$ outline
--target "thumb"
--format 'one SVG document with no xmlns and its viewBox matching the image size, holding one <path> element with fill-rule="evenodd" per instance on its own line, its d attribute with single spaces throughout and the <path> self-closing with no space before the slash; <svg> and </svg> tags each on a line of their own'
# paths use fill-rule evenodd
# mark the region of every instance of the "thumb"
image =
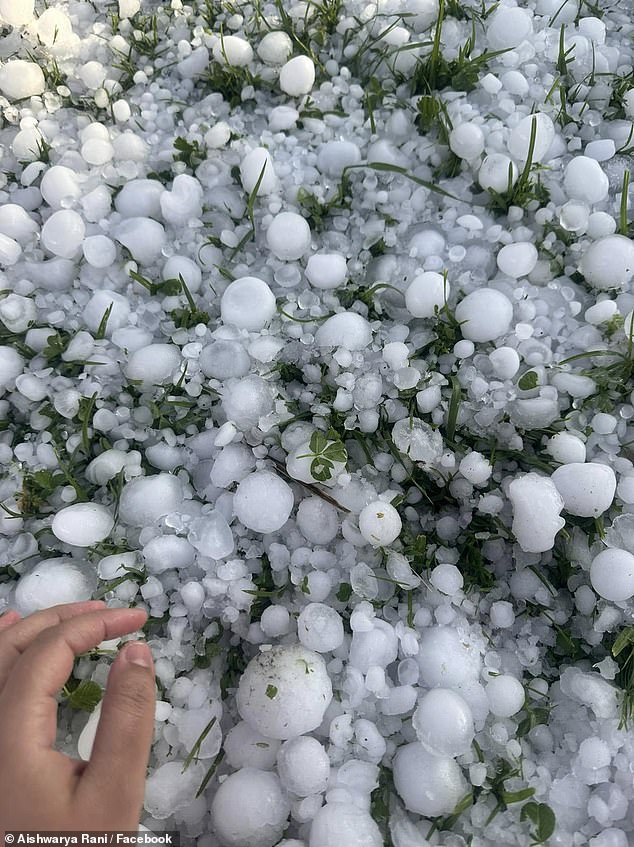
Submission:
<svg viewBox="0 0 634 847">
<path fill-rule="evenodd" d="M 81 778 L 79 792 L 88 791 L 92 797 L 99 796 L 101 808 L 110 810 L 113 819 L 128 818 L 130 827 L 137 828 L 144 797 L 146 774 L 154 728 L 156 692 L 152 656 L 147 644 L 138 641 L 125 644 L 110 670 L 91 758 Z"/>
</svg>

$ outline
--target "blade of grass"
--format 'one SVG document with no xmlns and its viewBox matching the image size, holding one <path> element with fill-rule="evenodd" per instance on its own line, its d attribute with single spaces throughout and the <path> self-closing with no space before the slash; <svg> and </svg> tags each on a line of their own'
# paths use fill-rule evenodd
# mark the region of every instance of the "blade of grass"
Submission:
<svg viewBox="0 0 634 847">
<path fill-rule="evenodd" d="M 190 752 L 184 761 L 181 773 L 184 773 L 190 765 L 197 757 L 203 742 L 217 721 L 215 715 L 206 726 L 192 747 Z"/>
</svg>

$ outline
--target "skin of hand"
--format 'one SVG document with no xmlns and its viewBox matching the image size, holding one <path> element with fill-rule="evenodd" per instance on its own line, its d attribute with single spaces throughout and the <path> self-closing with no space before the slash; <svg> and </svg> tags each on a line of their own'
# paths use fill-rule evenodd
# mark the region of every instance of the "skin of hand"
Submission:
<svg viewBox="0 0 634 847">
<path fill-rule="evenodd" d="M 134 632 L 144 625 L 148 615 L 141 609 L 107 609 L 102 601 L 88 601 L 53 607 L 24 618 L 12 610 L 0 616 L 0 833 L 13 830 L 46 831 L 137 831 L 143 802 L 146 774 L 153 733 L 156 691 L 153 664 L 149 647 L 143 642 L 128 642 L 121 648 L 110 670 L 100 720 L 90 762 L 83 762 L 69 757 L 54 749 L 57 729 L 57 695 L 70 676 L 76 656 L 94 649 L 100 642 Z"/>
</svg>

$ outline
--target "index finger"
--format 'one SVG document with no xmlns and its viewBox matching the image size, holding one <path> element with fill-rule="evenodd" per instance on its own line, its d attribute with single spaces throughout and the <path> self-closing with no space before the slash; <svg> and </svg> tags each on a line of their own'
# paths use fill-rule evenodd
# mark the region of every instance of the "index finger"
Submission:
<svg viewBox="0 0 634 847">
<path fill-rule="evenodd" d="M 5 755 L 24 755 L 24 749 L 32 746 L 50 748 L 55 744 L 57 727 L 57 694 L 71 674 L 75 657 L 93 648 L 102 641 L 133 632 L 141 627 L 147 618 L 147 613 L 140 609 L 102 609 L 66 620 L 41 632 L 18 659 L 0 696 L 0 711 L 2 730 L 0 737 L 0 751 Z"/>
<path fill-rule="evenodd" d="M 25 618 L 21 618 L 17 612 L 9 611 L 0 618 L 0 691 L 8 678 L 12 667 L 40 632 L 61 622 L 66 619 L 97 609 L 105 608 L 103 601 L 84 601 L 80 602 L 55 606 L 34 613 Z M 8 624 L 2 627 L 3 620 L 8 620 Z"/>
</svg>

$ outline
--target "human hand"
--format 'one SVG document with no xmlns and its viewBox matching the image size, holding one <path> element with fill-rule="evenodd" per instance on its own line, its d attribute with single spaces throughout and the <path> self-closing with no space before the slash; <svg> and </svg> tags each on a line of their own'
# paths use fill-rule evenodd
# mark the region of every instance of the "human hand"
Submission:
<svg viewBox="0 0 634 847">
<path fill-rule="evenodd" d="M 75 657 L 96 647 L 100 642 L 135 631 L 143 625 L 148 615 L 140 609 L 107 609 L 101 600 L 56 606 L 22 619 L 14 610 L 0 616 L 0 833 L 10 830 L 113 831 L 135 831 L 138 827 L 154 725 L 155 687 L 153 664 L 149 648 L 143 642 L 130 642 L 121 649 L 110 670 L 99 725 L 90 762 L 76 761 L 54 749 L 57 727 L 57 694 L 71 674 Z"/>
</svg>

